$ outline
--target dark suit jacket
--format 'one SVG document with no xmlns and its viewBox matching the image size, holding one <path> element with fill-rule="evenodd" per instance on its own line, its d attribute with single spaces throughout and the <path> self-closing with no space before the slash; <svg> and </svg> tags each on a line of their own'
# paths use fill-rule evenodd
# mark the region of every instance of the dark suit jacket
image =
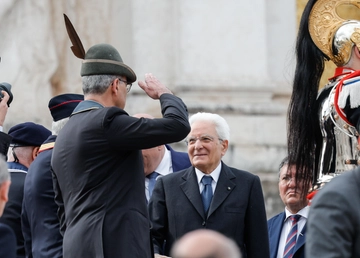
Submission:
<svg viewBox="0 0 360 258">
<path fill-rule="evenodd" d="M 15 258 L 16 256 L 16 239 L 15 235 L 13 231 L 8 225 L 1 223 L 0 224 L 0 258 Z"/>
<path fill-rule="evenodd" d="M 55 146 L 53 150 L 52 165 L 55 176 L 55 198 L 60 207 L 60 214 L 61 228 L 64 233 L 63 242 L 63 257 L 117 257 L 148 258 L 153 256 L 151 249 L 150 230 L 145 193 L 145 178 L 141 150 L 181 140 L 186 137 L 190 129 L 188 121 L 186 107 L 180 99 L 170 94 L 164 94 L 159 98 L 164 118 L 156 119 L 135 118 L 128 115 L 124 110 L 114 107 L 104 107 L 93 101 L 84 101 L 79 104 L 70 118 L 57 137 Z"/>
<path fill-rule="evenodd" d="M 27 257 L 33 257 L 37 258 L 42 257 L 50 257 L 55 258 L 62 257 L 62 237 L 60 233 L 60 223 L 57 214 L 58 207 L 54 200 L 55 195 L 53 187 L 51 168 L 52 143 L 53 145 L 57 136 L 51 134 L 41 147 L 41 151 L 29 167 L 28 173 L 25 179 L 24 190 L 24 195 L 21 219 Z M 46 145 L 49 149 L 42 150 Z"/>
<path fill-rule="evenodd" d="M 306 256 L 312 258 L 312 257 L 321 258 L 340 258 L 360 257 L 360 167 L 334 178 L 321 189 L 315 196 L 311 204 L 308 221 L 308 227 L 306 249 Z"/>
<path fill-rule="evenodd" d="M 16 236 L 17 242 L 17 257 L 25 257 L 25 253 L 24 240 L 22 232 L 21 221 L 21 215 L 23 196 L 24 183 L 27 171 L 27 168 L 21 164 L 13 162 L 8 162 L 8 165 L 11 177 L 11 183 L 8 195 L 9 199 L 5 206 L 4 212 L 1 218 L 0 217 L 0 222 L 6 224 L 12 228 Z"/>
<path fill-rule="evenodd" d="M 190 162 L 188 154 L 185 152 L 178 152 L 173 150 L 169 145 L 165 145 L 165 147 L 169 150 L 171 154 L 171 158 L 172 164 L 173 172 L 176 172 L 182 170 L 191 166 L 191 162 Z"/>
<path fill-rule="evenodd" d="M 286 214 L 285 212 L 282 212 L 268 220 L 268 231 L 269 235 L 270 251 L 270 258 L 275 258 L 277 257 L 278 249 L 279 242 Z M 293 256 L 293 258 L 304 258 L 305 248 L 306 223 L 302 230 L 301 234 L 299 234 L 295 247 L 295 252 Z"/>
<path fill-rule="evenodd" d="M 149 205 L 150 218 L 152 223 L 152 232 L 154 244 L 154 252 L 168 255 L 172 246 L 175 241 L 186 233 L 198 229 L 205 228 L 217 231 L 235 240 L 241 249 L 245 258 L 264 258 L 269 257 L 269 247 L 264 200 L 259 177 L 248 172 L 231 168 L 222 163 L 222 167 L 210 208 L 207 217 L 205 217 L 194 166 L 179 172 L 170 174 L 157 180 Z M 166 242 L 163 252 L 161 250 L 165 240 Z"/>
</svg>

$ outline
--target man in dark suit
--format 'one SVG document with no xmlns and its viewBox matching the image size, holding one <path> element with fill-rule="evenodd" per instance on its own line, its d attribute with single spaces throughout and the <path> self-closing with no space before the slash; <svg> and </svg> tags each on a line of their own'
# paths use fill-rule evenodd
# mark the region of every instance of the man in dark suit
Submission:
<svg viewBox="0 0 360 258">
<path fill-rule="evenodd" d="M 16 239 L 15 234 L 11 227 L 4 223 L 0 223 L 0 258 L 16 258 Z M 10 173 L 9 175 L 7 164 L 3 157 L 0 157 L 0 217 L 2 216 L 6 202 L 8 201 L 8 193 L 11 182 L 10 179 Z"/>
<path fill-rule="evenodd" d="M 142 152 L 144 166 L 145 180 L 145 194 L 148 202 L 151 196 L 154 184 L 158 178 L 169 174 L 173 172 L 176 172 L 191 166 L 188 154 L 184 152 L 178 152 L 174 150 L 168 145 L 166 144 L 147 149 L 143 149 Z M 154 117 L 148 114 L 135 114 L 134 117 L 154 119 Z"/>
<path fill-rule="evenodd" d="M 62 237 L 60 233 L 60 223 L 57 214 L 58 207 L 54 200 L 55 194 L 53 188 L 53 183 L 50 163 L 51 161 L 52 150 L 55 144 L 56 136 L 68 120 L 75 107 L 84 99 L 83 95 L 77 94 L 62 94 L 52 98 L 49 102 L 48 107 L 53 118 L 52 129 L 52 134 L 40 147 L 37 158 L 30 165 L 24 184 L 24 194 L 21 219 L 23 232 L 25 243 L 26 256 L 30 258 L 51 257 L 53 258 L 62 257 Z"/>
<path fill-rule="evenodd" d="M 269 219 L 268 224 L 268 228 L 270 247 L 270 258 L 290 257 L 297 258 L 304 258 L 305 248 L 306 225 L 309 209 L 308 202 L 306 195 L 310 186 L 305 187 L 301 176 L 297 182 L 295 176 L 296 172 L 295 166 L 289 166 L 287 156 L 280 164 L 279 169 L 279 184 L 278 182 L 280 196 L 285 206 L 285 211 Z M 290 232 L 295 232 L 293 226 L 296 226 L 296 233 L 292 241 L 288 236 Z M 296 218 L 296 222 L 292 222 L 292 218 Z"/>
<path fill-rule="evenodd" d="M 11 177 L 11 185 L 9 191 L 9 200 L 6 204 L 3 216 L 0 219 L 0 221 L 10 226 L 15 232 L 17 240 L 17 257 L 25 257 L 24 239 L 23 237 L 21 225 L 21 215 L 23 196 L 24 183 L 27 171 L 30 165 L 37 156 L 41 144 L 51 135 L 51 131 L 50 131 L 41 125 L 30 122 L 25 122 L 11 127 L 8 133 L 12 138 L 12 139 L 8 153 L 8 166 Z"/>
<path fill-rule="evenodd" d="M 145 178 L 141 150 L 167 143 L 180 141 L 187 135 L 190 129 L 186 105 L 150 73 L 145 75 L 145 82 L 140 81 L 139 85 L 149 97 L 160 100 L 163 118 L 155 119 L 140 119 L 130 116 L 124 111 L 127 95 L 132 83 L 137 79 L 132 69 L 124 64 L 117 50 L 109 44 L 99 44 L 90 48 L 86 53 L 81 70 L 85 100 L 79 104 L 72 114 L 69 120 L 58 135 L 54 149 L 51 163 L 55 177 L 55 197 L 60 209 L 59 215 L 63 236 L 63 257 L 119 257 L 148 258 L 152 257 L 149 224 L 144 183 Z"/>
<path fill-rule="evenodd" d="M 269 246 L 263 193 L 259 177 L 248 172 L 229 167 L 221 161 L 228 148 L 230 134 L 228 125 L 224 119 L 218 115 L 207 113 L 198 113 L 190 117 L 191 131 L 187 138 L 189 157 L 193 167 L 162 177 L 157 180 L 149 206 L 150 217 L 152 224 L 152 233 L 155 253 L 168 255 L 174 242 L 188 232 L 198 229 L 211 229 L 219 232 L 235 240 L 242 252 L 244 257 L 259 258 L 269 257 Z"/>
<path fill-rule="evenodd" d="M 360 167 L 354 170 L 346 172 L 334 178 L 321 189 L 316 194 L 311 204 L 311 208 L 309 213 L 306 252 L 306 257 L 327 258 L 345 258 L 360 257 Z"/>
</svg>

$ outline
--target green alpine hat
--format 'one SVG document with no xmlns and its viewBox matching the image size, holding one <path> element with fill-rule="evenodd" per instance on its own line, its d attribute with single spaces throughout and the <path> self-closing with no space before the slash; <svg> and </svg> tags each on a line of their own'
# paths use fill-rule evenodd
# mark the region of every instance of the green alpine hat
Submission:
<svg viewBox="0 0 360 258">
<path fill-rule="evenodd" d="M 121 75 L 127 78 L 128 83 L 132 83 L 136 81 L 136 75 L 134 71 L 130 67 L 123 63 L 123 61 L 118 51 L 112 46 L 108 44 L 98 44 L 93 46 L 86 52 L 85 57 L 82 64 L 81 71 L 81 76 L 98 75 L 104 74 L 109 75 Z"/>
</svg>

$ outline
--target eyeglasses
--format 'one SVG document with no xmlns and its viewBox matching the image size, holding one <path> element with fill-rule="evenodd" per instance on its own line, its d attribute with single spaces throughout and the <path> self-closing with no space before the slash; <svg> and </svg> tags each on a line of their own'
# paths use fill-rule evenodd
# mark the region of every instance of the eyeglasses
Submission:
<svg viewBox="0 0 360 258">
<path fill-rule="evenodd" d="M 202 135 L 204 136 L 196 137 L 189 137 L 186 141 L 185 140 L 186 144 L 191 145 L 195 144 L 198 139 L 201 143 L 206 144 L 207 144 L 214 141 L 215 139 L 214 137 L 207 135 Z M 223 140 L 219 138 L 218 137 L 219 141 L 223 141 Z"/>
<path fill-rule="evenodd" d="M 132 83 L 129 83 L 125 80 L 120 79 L 122 78 L 118 78 L 118 80 L 126 84 L 126 89 L 128 93 L 131 89 L 132 85 Z"/>
<path fill-rule="evenodd" d="M 286 175 L 284 176 L 280 179 L 280 180 L 282 184 L 287 185 L 291 182 L 293 181 L 296 182 L 296 178 L 295 176 L 291 177 L 291 176 Z M 300 176 L 300 179 L 299 177 L 298 182 L 303 182 L 305 180 L 304 176 Z"/>
</svg>

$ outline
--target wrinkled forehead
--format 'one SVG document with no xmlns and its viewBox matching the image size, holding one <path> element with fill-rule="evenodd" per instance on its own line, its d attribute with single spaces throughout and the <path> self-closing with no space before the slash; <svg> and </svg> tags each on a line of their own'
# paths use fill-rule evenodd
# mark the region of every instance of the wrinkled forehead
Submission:
<svg viewBox="0 0 360 258">
<path fill-rule="evenodd" d="M 189 136 L 210 135 L 216 136 L 216 130 L 214 122 L 206 121 L 198 120 L 200 121 L 195 121 L 195 122 L 191 124 L 191 130 L 189 134 Z"/>
</svg>

